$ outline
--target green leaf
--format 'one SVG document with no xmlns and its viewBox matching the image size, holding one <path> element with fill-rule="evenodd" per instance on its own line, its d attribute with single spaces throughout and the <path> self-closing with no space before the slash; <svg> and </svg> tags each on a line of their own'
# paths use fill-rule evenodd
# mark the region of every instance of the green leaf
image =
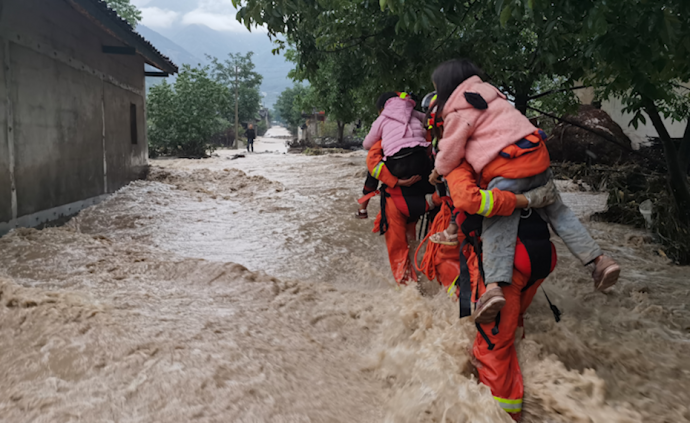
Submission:
<svg viewBox="0 0 690 423">
<path fill-rule="evenodd" d="M 379 4 L 381 11 L 385 11 L 386 6 L 387 2 L 387 0 L 379 0 Z"/>
<path fill-rule="evenodd" d="M 512 14 L 512 7 L 511 5 L 507 5 L 503 10 L 501 13 L 500 18 L 500 22 L 501 26 L 505 28 L 506 25 Z"/>
<path fill-rule="evenodd" d="M 496 14 L 499 14 L 502 10 L 504 2 L 504 0 L 497 0 L 496 3 L 495 8 L 496 6 Z"/>
</svg>

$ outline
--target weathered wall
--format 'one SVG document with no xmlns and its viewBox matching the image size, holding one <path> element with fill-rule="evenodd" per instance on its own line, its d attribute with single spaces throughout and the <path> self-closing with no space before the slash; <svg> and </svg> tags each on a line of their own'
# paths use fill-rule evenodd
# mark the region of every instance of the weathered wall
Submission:
<svg viewBox="0 0 690 423">
<path fill-rule="evenodd" d="M 4 42 L 0 38 L 0 222 L 4 221 L 8 221 L 12 218 L 11 207 L 11 199 L 9 167 L 9 155 L 7 139 L 7 93 L 5 84 L 4 47 Z"/>
<path fill-rule="evenodd" d="M 10 49 L 13 78 L 12 96 L 14 100 L 15 136 L 15 179 L 17 188 L 18 217 L 53 207 L 104 194 L 102 131 L 102 81 L 58 62 L 48 57 L 14 44 Z"/>
<path fill-rule="evenodd" d="M 0 34 L 23 35 L 32 39 L 44 50 L 52 54 L 51 50 L 56 50 L 92 68 L 112 76 L 120 81 L 140 90 L 145 90 L 143 74 L 143 57 L 134 56 L 102 54 L 102 45 L 119 46 L 124 45 L 77 11 L 65 0 L 4 0 L 3 23 Z M 10 36 L 10 40 L 18 42 L 14 37 Z"/>
<path fill-rule="evenodd" d="M 144 98 L 115 86 L 105 83 L 105 117 L 108 184 L 109 191 L 111 192 L 125 185 L 134 179 L 140 178 L 147 166 L 147 154 L 145 134 L 144 105 Z M 133 145 L 130 129 L 130 104 L 136 105 L 137 145 Z"/>
<path fill-rule="evenodd" d="M 0 15 L 0 45 L 9 40 L 10 79 L 8 92 L 14 108 L 14 173 L 17 191 L 17 218 L 60 206 L 113 192 L 142 174 L 147 165 L 147 147 L 144 112 L 145 94 L 144 59 L 140 56 L 102 54 L 102 45 L 119 46 L 123 45 L 95 22 L 82 15 L 66 0 L 3 0 Z M 12 219 L 9 190 L 9 169 L 6 134 L 5 87 L 4 75 L 0 73 L 0 145 L 0 226 Z M 130 103 L 137 107 L 137 144 L 132 144 L 130 126 Z"/>
</svg>

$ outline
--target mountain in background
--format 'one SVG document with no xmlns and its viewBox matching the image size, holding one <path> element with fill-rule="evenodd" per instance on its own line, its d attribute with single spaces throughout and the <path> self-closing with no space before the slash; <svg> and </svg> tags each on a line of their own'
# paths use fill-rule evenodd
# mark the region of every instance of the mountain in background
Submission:
<svg viewBox="0 0 690 423">
<path fill-rule="evenodd" d="M 261 90 L 265 95 L 264 102 L 266 106 L 272 107 L 280 94 L 284 89 L 294 84 L 287 76 L 289 72 L 295 66 L 281 55 L 273 55 L 272 50 L 274 46 L 265 33 L 259 32 L 250 33 L 228 32 L 220 32 L 203 25 L 174 26 L 157 32 L 141 24 L 137 28 L 138 32 L 164 54 L 170 57 L 174 63 L 180 66 L 184 64 L 196 65 L 200 63 L 205 65 L 209 62 L 205 55 L 216 57 L 221 60 L 225 59 L 229 53 L 245 53 L 250 51 L 254 52 L 253 59 L 257 72 L 263 76 Z M 161 79 L 147 78 L 147 83 L 154 84 Z"/>
<path fill-rule="evenodd" d="M 137 26 L 136 31 L 147 40 L 151 42 L 154 46 L 156 48 L 171 59 L 176 65 L 180 66 L 184 64 L 188 64 L 194 66 L 200 63 L 204 63 L 207 61 L 194 55 L 168 38 L 141 24 Z"/>
</svg>

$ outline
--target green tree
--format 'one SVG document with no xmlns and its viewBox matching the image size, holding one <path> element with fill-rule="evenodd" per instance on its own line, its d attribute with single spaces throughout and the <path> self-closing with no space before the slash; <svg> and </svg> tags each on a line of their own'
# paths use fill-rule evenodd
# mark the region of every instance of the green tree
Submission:
<svg viewBox="0 0 690 423">
<path fill-rule="evenodd" d="M 306 94 L 302 99 L 302 109 L 310 110 L 314 107 L 324 111 L 330 119 L 336 121 L 338 130 L 338 141 L 342 143 L 344 136 L 344 129 L 345 125 L 373 112 L 372 90 L 363 90 L 364 85 L 357 73 L 359 65 L 352 61 L 348 55 L 342 55 L 325 55 L 317 71 L 312 73 L 309 79 L 310 87 Z M 291 74 L 295 78 L 300 79 L 301 72 L 296 71 Z M 292 54 L 287 57 L 295 57 L 296 53 Z"/>
<path fill-rule="evenodd" d="M 169 84 L 165 81 L 151 88 L 148 95 L 147 104 L 148 132 L 150 150 L 154 154 L 178 155 L 185 157 L 205 157 L 213 147 L 210 143 L 212 136 L 230 127 L 230 123 L 223 116 L 228 107 L 231 97 L 228 87 L 212 78 L 208 66 L 195 68 L 184 65 L 174 84 Z"/>
<path fill-rule="evenodd" d="M 334 56 L 337 63 L 345 64 L 359 80 L 360 88 L 373 94 L 385 90 L 409 91 L 421 94 L 433 90 L 429 76 L 434 66 L 448 58 L 469 57 L 485 70 L 491 81 L 512 97 L 518 107 L 524 114 L 531 99 L 540 95 L 539 82 L 546 78 L 563 81 L 563 88 L 570 88 L 582 75 L 583 50 L 576 48 L 564 49 L 554 39 L 577 46 L 582 22 L 574 18 L 554 24 L 536 19 L 525 19 L 518 25 L 504 26 L 509 17 L 528 15 L 531 10 L 510 8 L 507 14 L 498 15 L 496 5 L 482 0 L 459 2 L 448 0 L 393 0 L 344 2 L 322 2 L 307 0 L 296 3 L 276 0 L 234 0 L 239 9 L 237 17 L 247 25 L 265 25 L 271 36 L 286 35 L 286 42 L 292 45 L 298 54 L 297 71 L 312 84 L 327 56 Z"/>
<path fill-rule="evenodd" d="M 130 0 L 105 0 L 109 7 L 117 12 L 120 17 L 124 19 L 134 28 L 136 28 L 137 24 L 141 21 L 142 17 L 140 10 L 134 5 L 130 3 Z"/>
<path fill-rule="evenodd" d="M 523 15 L 535 21 L 545 22 L 547 26 L 557 26 L 564 21 L 580 21 L 577 49 L 584 51 L 583 68 L 586 82 L 596 87 L 601 100 L 611 97 L 620 98 L 626 106 L 626 111 L 633 113 L 632 125 L 636 126 L 641 122 L 646 122 L 645 112 L 657 131 L 664 149 L 669 178 L 669 188 L 675 200 L 681 219 L 690 224 L 690 188 L 687 177 L 690 160 L 690 90 L 681 87 L 681 83 L 690 81 L 690 3 L 686 0 L 635 0 L 621 1 L 593 0 L 566 0 L 559 2 L 557 7 L 547 0 L 500 0 L 495 3 L 503 15 L 513 17 L 512 10 L 528 11 Z M 676 145 L 670 136 L 662 117 L 686 123 L 686 129 L 680 143 Z M 558 38 L 552 41 L 564 49 L 570 47 L 562 40 Z"/>
<path fill-rule="evenodd" d="M 229 87 L 232 98 L 231 102 L 225 116 L 228 120 L 234 123 L 235 117 L 235 104 L 234 100 L 236 86 L 238 90 L 239 107 L 238 105 L 239 122 L 243 122 L 254 121 L 261 106 L 261 101 L 260 86 L 264 77 L 255 71 L 255 66 L 252 60 L 253 52 L 249 52 L 244 55 L 240 53 L 230 53 L 228 58 L 221 62 L 216 58 L 207 56 L 211 62 L 212 76 L 220 83 Z"/>
<path fill-rule="evenodd" d="M 274 106 L 274 109 L 277 115 L 281 118 L 283 122 L 287 124 L 289 129 L 294 133 L 298 127 L 304 123 L 304 119 L 302 117 L 302 104 L 307 96 L 309 89 L 301 84 L 296 84 L 292 87 L 286 88 L 279 96 Z"/>
</svg>

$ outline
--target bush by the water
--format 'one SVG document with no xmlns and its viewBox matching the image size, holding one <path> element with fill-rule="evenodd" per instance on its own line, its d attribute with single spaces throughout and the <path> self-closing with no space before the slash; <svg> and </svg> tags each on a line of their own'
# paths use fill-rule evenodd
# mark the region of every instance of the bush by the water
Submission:
<svg viewBox="0 0 690 423">
<path fill-rule="evenodd" d="M 663 244 L 663 253 L 677 263 L 685 265 L 690 264 L 690 225 L 685 224 L 678 218 L 679 214 L 672 196 L 669 192 L 666 175 L 646 168 L 636 163 L 629 163 L 617 166 L 589 165 L 582 163 L 562 163 L 552 165 L 556 177 L 584 182 L 597 190 L 609 193 L 608 208 L 605 212 L 594 214 L 593 219 L 629 225 L 641 228 L 646 226 L 644 218 L 640 211 L 640 205 L 648 199 L 653 205 L 651 230 L 659 243 Z"/>
<path fill-rule="evenodd" d="M 228 108 L 230 94 L 227 86 L 215 80 L 210 76 L 208 67 L 193 68 L 184 64 L 173 86 L 165 81 L 151 88 L 147 100 L 149 151 L 152 156 L 163 155 L 174 155 L 193 158 L 206 157 L 209 152 L 213 151 L 212 137 L 229 127 L 229 122 L 222 117 L 222 112 Z"/>
</svg>

